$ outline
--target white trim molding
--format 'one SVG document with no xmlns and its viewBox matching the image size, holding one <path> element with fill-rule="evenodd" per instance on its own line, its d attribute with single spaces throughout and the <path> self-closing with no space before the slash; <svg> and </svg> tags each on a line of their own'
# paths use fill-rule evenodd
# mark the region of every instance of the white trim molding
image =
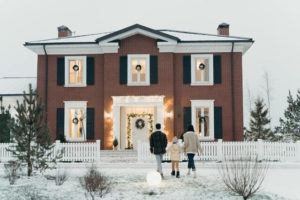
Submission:
<svg viewBox="0 0 300 200">
<path fill-rule="evenodd" d="M 213 75 L 213 54 L 192 54 L 191 57 L 191 85 L 194 86 L 210 86 L 214 84 Z M 195 75 L 196 73 L 196 69 L 197 71 L 195 64 L 196 59 L 200 59 L 198 58 L 203 59 L 208 59 L 208 68 L 209 66 L 208 72 L 209 78 L 208 76 L 208 81 L 204 81 L 198 82 L 197 83 Z"/>
<path fill-rule="evenodd" d="M 128 72 L 127 77 L 128 82 L 127 85 L 130 86 L 149 86 L 150 84 L 150 58 L 149 54 L 128 54 L 127 69 Z M 139 82 L 139 80 L 136 82 L 133 82 L 132 79 L 132 59 L 145 59 L 146 63 L 146 73 L 145 71 L 146 78 L 145 76 L 146 80 L 145 82 Z M 139 75 L 141 74 L 137 74 L 139 79 Z"/>
<path fill-rule="evenodd" d="M 119 142 L 121 137 L 120 124 L 120 113 L 121 107 L 149 106 L 153 106 L 157 108 L 156 117 L 155 115 L 156 121 L 156 122 L 161 124 L 161 130 L 164 130 L 164 96 L 112 96 L 113 102 L 113 134 L 114 138 L 117 138 Z"/>
<path fill-rule="evenodd" d="M 195 132 L 197 130 L 196 125 L 197 113 L 197 109 L 200 108 L 208 107 L 209 109 L 209 126 L 208 124 L 209 130 L 209 136 L 205 137 L 200 135 L 199 138 L 200 140 L 205 141 L 212 141 L 215 139 L 214 136 L 214 101 L 216 100 L 191 100 L 191 112 L 192 124 L 195 128 Z M 204 125 L 202 122 L 201 126 L 202 128 L 200 129 L 204 130 Z"/>
<path fill-rule="evenodd" d="M 65 82 L 64 86 L 67 87 L 85 87 L 87 86 L 86 81 L 86 75 L 87 67 L 86 60 L 86 56 L 65 56 Z M 70 60 L 82 60 L 83 69 L 82 74 L 82 82 L 81 84 L 75 83 L 76 84 L 71 84 L 69 83 L 70 73 L 70 69 L 69 64 Z"/>
<path fill-rule="evenodd" d="M 64 101 L 65 106 L 64 107 L 65 118 L 64 121 L 64 127 L 65 136 L 67 141 L 85 141 L 86 139 L 86 117 L 87 105 L 87 101 Z M 81 138 L 70 138 L 69 135 L 70 128 L 69 125 L 69 109 L 83 109 L 83 126 L 84 130 Z"/>
</svg>

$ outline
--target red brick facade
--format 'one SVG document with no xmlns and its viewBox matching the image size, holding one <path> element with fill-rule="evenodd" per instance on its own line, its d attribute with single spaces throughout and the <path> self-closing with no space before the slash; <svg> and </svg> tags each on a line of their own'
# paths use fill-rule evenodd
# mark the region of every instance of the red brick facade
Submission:
<svg viewBox="0 0 300 200">
<path fill-rule="evenodd" d="M 234 53 L 233 58 L 233 78 L 231 71 L 231 53 L 214 53 L 222 56 L 222 83 L 211 86 L 194 86 L 183 84 L 183 56 L 192 54 L 172 53 L 160 53 L 158 49 L 156 40 L 142 35 L 135 35 L 120 41 L 120 47 L 117 53 L 109 53 L 93 55 L 79 55 L 82 56 L 93 56 L 95 59 L 95 84 L 77 88 L 60 86 L 57 85 L 57 57 L 62 57 L 62 55 L 48 55 L 48 96 L 47 115 L 50 128 L 54 137 L 56 134 L 56 108 L 64 108 L 64 101 L 87 101 L 87 107 L 95 108 L 95 139 L 101 139 L 101 148 L 108 149 L 112 149 L 112 119 L 103 118 L 105 112 L 112 113 L 112 96 L 130 96 L 164 95 L 166 110 L 174 113 L 174 117 L 165 119 L 165 129 L 168 135 L 169 140 L 175 135 L 179 136 L 183 131 L 183 107 L 190 106 L 190 99 L 215 99 L 214 106 L 222 106 L 223 140 L 234 140 L 233 133 L 233 124 L 232 119 L 235 121 L 236 140 L 243 140 L 243 108 L 242 75 L 242 53 Z M 149 54 L 158 56 L 158 84 L 153 84 L 149 86 L 134 86 L 120 85 L 119 80 L 119 68 L 120 56 L 129 54 Z M 45 55 L 38 55 L 38 81 L 37 85 L 40 96 L 44 98 L 45 86 Z M 232 104 L 233 97 L 235 105 L 235 119 L 233 119 Z M 234 95 L 232 98 L 232 79 L 234 80 Z"/>
</svg>

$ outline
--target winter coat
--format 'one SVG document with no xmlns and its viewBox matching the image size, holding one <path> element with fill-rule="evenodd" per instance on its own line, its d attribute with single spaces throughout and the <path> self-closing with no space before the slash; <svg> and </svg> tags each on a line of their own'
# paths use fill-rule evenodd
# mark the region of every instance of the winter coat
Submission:
<svg viewBox="0 0 300 200">
<path fill-rule="evenodd" d="M 155 132 L 151 134 L 150 139 L 150 149 L 151 153 L 158 154 L 162 154 L 166 153 L 167 141 L 166 135 L 163 132 L 159 131 L 155 131 Z"/>
<path fill-rule="evenodd" d="M 189 131 L 184 134 L 184 152 L 187 153 L 193 153 L 195 154 L 200 152 L 200 154 L 203 154 L 203 151 L 200 145 L 200 143 L 198 137 L 194 132 Z"/>
<path fill-rule="evenodd" d="M 180 145 L 177 143 L 174 144 L 174 142 L 172 145 L 167 148 L 167 152 L 170 153 L 170 160 L 173 161 L 179 161 L 180 159 L 180 155 L 183 151 L 181 146 L 180 148 Z"/>
</svg>

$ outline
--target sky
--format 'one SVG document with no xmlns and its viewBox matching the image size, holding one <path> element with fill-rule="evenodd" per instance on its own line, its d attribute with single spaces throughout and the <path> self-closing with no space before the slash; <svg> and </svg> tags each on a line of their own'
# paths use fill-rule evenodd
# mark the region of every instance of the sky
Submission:
<svg viewBox="0 0 300 200">
<path fill-rule="evenodd" d="M 264 74 L 268 73 L 271 92 L 271 110 L 272 126 L 276 126 L 287 105 L 286 100 L 289 90 L 295 95 L 300 86 L 300 22 L 300 0 L 274 0 L 270 1 L 254 0 L 228 0 L 224 1 L 212 0 L 130 0 L 71 0 L 53 0 L 49 1 L 31 0 L 0 0 L 0 56 L 2 65 L 0 67 L 0 77 L 11 76 L 36 76 L 37 56 L 23 46 L 24 42 L 29 41 L 57 37 L 57 26 L 66 25 L 77 35 L 113 31 L 121 29 L 136 23 L 156 29 L 170 29 L 191 31 L 215 34 L 218 24 L 225 22 L 230 24 L 230 35 L 250 37 L 254 39 L 255 43 L 243 57 L 244 116 L 244 125 L 247 126 L 249 119 L 249 98 L 253 100 L 259 96 L 265 98 L 264 82 Z M 0 89 L 6 86 L 0 85 Z"/>
</svg>

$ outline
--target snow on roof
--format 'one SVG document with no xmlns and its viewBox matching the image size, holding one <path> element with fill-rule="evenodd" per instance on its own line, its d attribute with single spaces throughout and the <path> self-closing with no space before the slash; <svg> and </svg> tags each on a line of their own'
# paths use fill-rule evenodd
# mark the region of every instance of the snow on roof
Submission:
<svg viewBox="0 0 300 200">
<path fill-rule="evenodd" d="M 214 41 L 218 42 L 219 41 L 247 41 L 252 42 L 252 38 L 251 38 L 232 36 L 217 35 L 204 33 L 192 32 L 174 30 L 170 30 L 163 29 L 159 30 L 152 30 L 173 36 L 177 38 L 182 42 L 204 42 L 208 41 L 209 42 Z M 81 35 L 64 37 L 56 38 L 41 40 L 26 42 L 25 45 L 29 45 L 50 44 L 58 44 L 79 43 L 96 43 L 97 39 L 107 35 L 115 33 L 116 32 L 102 32 L 104 33 L 100 33 Z"/>
<path fill-rule="evenodd" d="M 3 95 L 22 95 L 24 90 L 25 91 L 28 92 L 29 86 L 29 84 L 32 84 L 32 88 L 35 89 L 36 89 L 36 85 L 37 79 L 36 77 L 3 77 L 1 78 L 0 79 L 0 96 Z"/>
</svg>

